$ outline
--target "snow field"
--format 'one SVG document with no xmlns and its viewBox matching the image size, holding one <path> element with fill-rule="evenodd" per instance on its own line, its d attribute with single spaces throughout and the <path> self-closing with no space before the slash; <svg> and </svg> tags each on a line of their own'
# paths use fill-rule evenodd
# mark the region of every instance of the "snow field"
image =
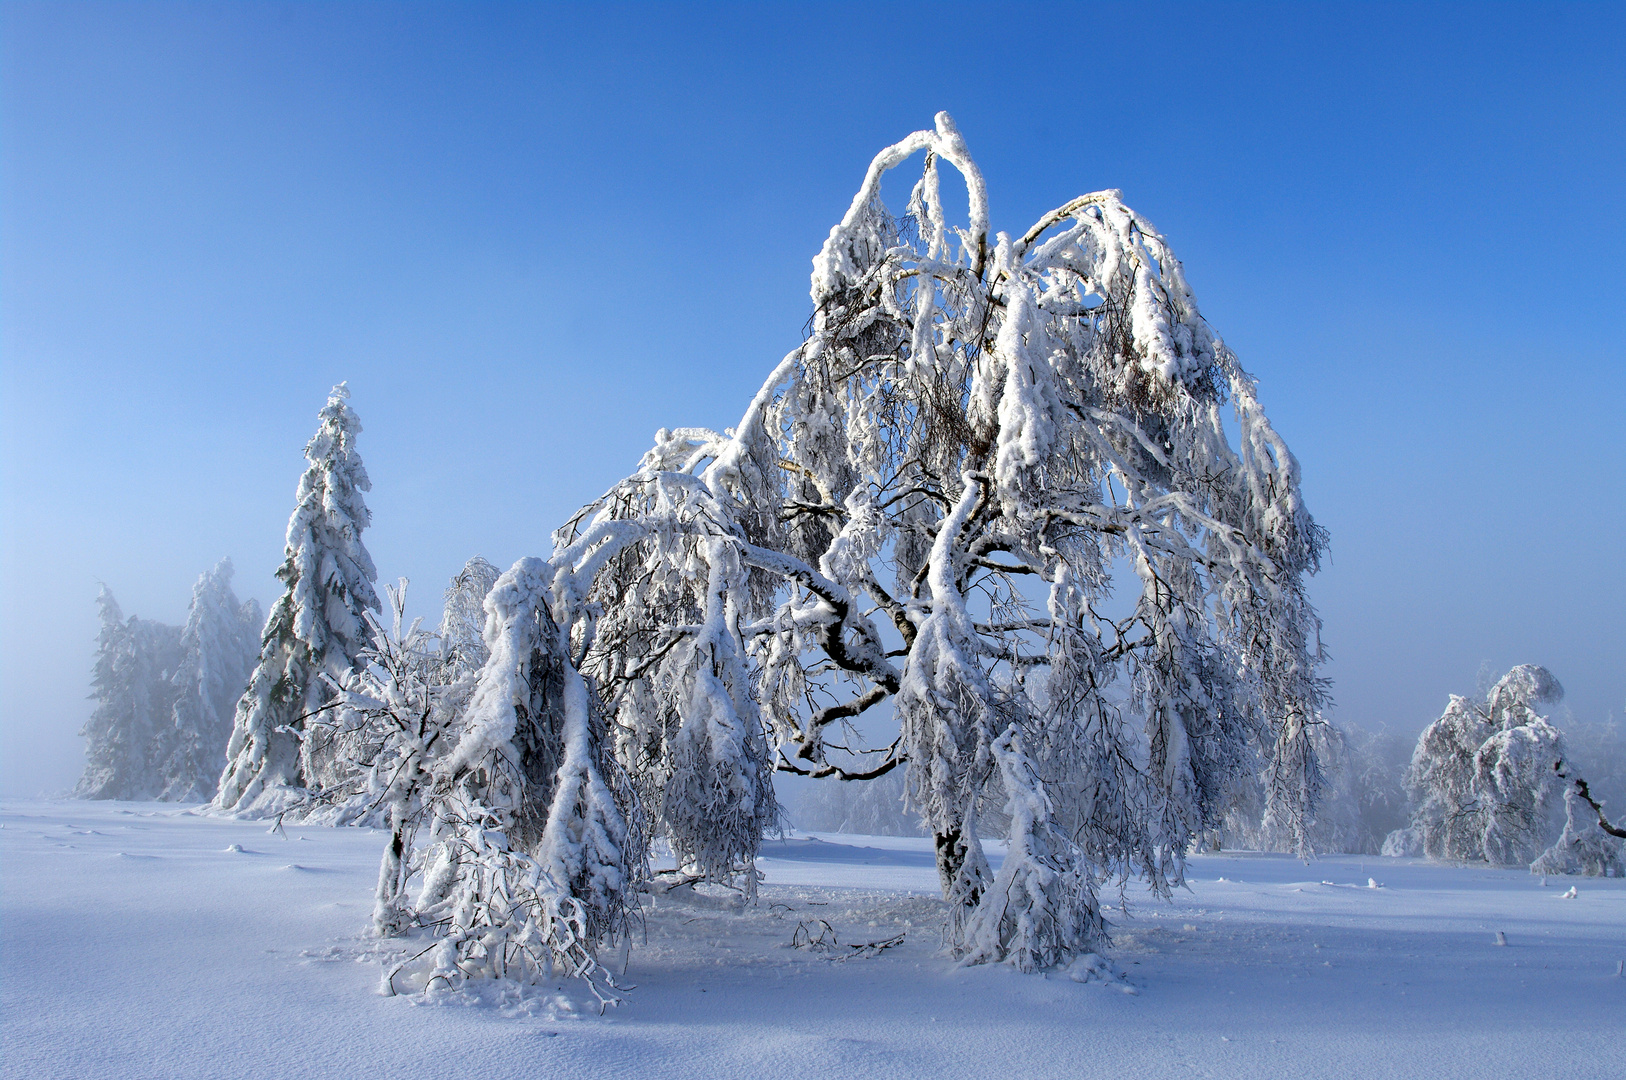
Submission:
<svg viewBox="0 0 1626 1080">
<path fill-rule="evenodd" d="M 1626 1070 L 1626 980 L 1615 973 L 1626 952 L 1626 879 L 1539 879 L 1523 872 L 1434 866 L 1414 860 L 1220 855 L 1192 859 L 1189 889 L 1164 902 L 1132 887 L 1129 917 L 1113 909 L 1117 980 L 1083 982 L 953 965 L 941 955 L 941 907 L 927 839 L 802 834 L 764 845 L 761 900 L 747 909 L 722 892 L 678 890 L 652 899 L 624 980 L 637 988 L 602 1018 L 569 983 L 523 997 L 500 990 L 435 1002 L 378 994 L 381 971 L 409 945 L 365 936 L 384 834 L 367 829 L 286 828 L 194 816 L 165 803 L 0 803 L 0 912 L 3 916 L 0 1071 L 7 1078 L 468 1077 L 1001 1077 L 1620 1077 Z M 799 926 L 837 941 L 832 949 L 794 949 Z M 884 941 L 903 933 L 901 945 L 845 960 L 849 945 Z"/>
</svg>

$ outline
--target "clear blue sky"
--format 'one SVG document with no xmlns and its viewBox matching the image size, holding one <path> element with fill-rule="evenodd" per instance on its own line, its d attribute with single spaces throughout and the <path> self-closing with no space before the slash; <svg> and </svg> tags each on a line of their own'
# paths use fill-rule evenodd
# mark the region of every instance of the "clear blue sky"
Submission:
<svg viewBox="0 0 1626 1080">
<path fill-rule="evenodd" d="M 1210 320 L 1261 382 L 1265 406 L 1302 461 L 1311 509 L 1332 534 L 1332 563 L 1313 585 L 1333 659 L 1335 718 L 1416 729 L 1489 664 L 1545 663 L 1565 682 L 1577 718 L 1600 719 L 1626 701 L 1626 319 L 1626 7 L 1619 5 L 920 5 L 84 4 L 0 5 L 0 791 L 22 795 L 70 786 L 79 771 L 99 580 L 133 613 L 180 623 L 195 575 L 229 553 L 240 593 L 269 601 L 305 442 L 330 384 L 349 379 L 374 487 L 369 545 L 383 577 L 410 576 L 419 610 L 434 613 L 443 581 L 475 552 L 501 564 L 547 549 L 550 529 L 634 464 L 658 426 L 728 425 L 806 321 L 809 262 L 880 147 L 952 111 L 989 180 L 995 229 L 1017 231 L 1074 194 L 1114 186 L 1169 237 Z"/>
</svg>

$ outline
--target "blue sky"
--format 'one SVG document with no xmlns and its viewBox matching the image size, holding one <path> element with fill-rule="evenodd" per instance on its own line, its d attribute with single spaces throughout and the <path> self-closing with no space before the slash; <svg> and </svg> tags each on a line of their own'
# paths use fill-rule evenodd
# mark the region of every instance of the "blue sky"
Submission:
<svg viewBox="0 0 1626 1080">
<path fill-rule="evenodd" d="M 809 263 L 878 149 L 950 110 L 989 180 L 994 227 L 1015 232 L 1077 193 L 1115 186 L 1171 240 L 1208 318 L 1260 381 L 1267 410 L 1302 461 L 1311 509 L 1332 534 L 1332 562 L 1312 586 L 1333 660 L 1335 718 L 1415 730 L 1488 664 L 1545 663 L 1565 683 L 1576 719 L 1600 719 L 1626 702 L 1626 488 L 1621 415 L 1626 403 L 1626 9 L 1618 5 L 920 5 L 0 4 L 0 792 L 66 788 L 79 772 L 99 580 L 133 613 L 180 623 L 194 577 L 223 554 L 236 560 L 238 593 L 269 601 L 305 442 L 330 384 L 349 379 L 374 487 L 369 544 L 383 578 L 411 577 L 418 610 L 433 613 L 443 581 L 475 552 L 501 564 L 547 549 L 550 529 L 632 466 L 658 426 L 729 424 L 806 321 Z"/>
</svg>

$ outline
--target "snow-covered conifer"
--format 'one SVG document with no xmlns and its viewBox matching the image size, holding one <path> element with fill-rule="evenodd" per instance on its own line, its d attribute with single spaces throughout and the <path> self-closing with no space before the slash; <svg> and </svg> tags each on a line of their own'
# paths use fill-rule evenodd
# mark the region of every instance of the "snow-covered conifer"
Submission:
<svg viewBox="0 0 1626 1080">
<path fill-rule="evenodd" d="M 264 627 L 257 666 L 238 705 L 215 807 L 234 812 L 280 812 L 305 800 L 307 790 L 336 784 L 353 773 L 355 766 L 336 757 L 332 725 L 306 723 L 333 700 L 333 685 L 354 667 L 371 634 L 364 614 L 381 610 L 373 585 L 377 573 L 360 536 L 371 520 L 362 495 L 371 485 L 354 443 L 362 425 L 348 403 L 347 384 L 335 386 L 319 415 L 320 426 L 304 451 L 309 465 L 302 477 L 287 532 L 284 562 L 276 573 L 285 586 Z"/>
<path fill-rule="evenodd" d="M 180 640 L 181 658 L 170 680 L 178 693 L 171 714 L 172 722 L 163 740 L 165 757 L 161 765 L 162 798 L 173 801 L 207 801 L 213 797 L 224 762 L 226 744 L 231 732 L 235 705 L 246 687 L 257 649 L 259 607 L 255 601 L 239 602 L 231 587 L 233 565 L 228 557 L 200 576 L 195 585 L 187 621 Z"/>
<path fill-rule="evenodd" d="M 1562 734 L 1533 708 L 1562 699 L 1563 688 L 1545 668 L 1523 664 L 1510 670 L 1480 700 L 1451 695 L 1446 711 L 1419 736 L 1407 780 L 1417 804 L 1409 829 L 1393 834 L 1385 844 L 1384 854 L 1406 854 L 1416 850 L 1432 858 L 1510 865 L 1530 863 L 1546 844 L 1549 810 L 1559 785 L 1554 768 L 1563 758 Z"/>
<path fill-rule="evenodd" d="M 76 789 L 77 796 L 96 799 L 148 799 L 158 797 L 164 789 L 162 771 L 175 692 L 170 679 L 180 660 L 181 628 L 131 616 L 127 620 L 109 589 L 103 585 L 98 597 L 101 627 L 92 679 L 92 697 L 98 704 L 81 733 L 87 740 L 87 767 Z"/>
</svg>

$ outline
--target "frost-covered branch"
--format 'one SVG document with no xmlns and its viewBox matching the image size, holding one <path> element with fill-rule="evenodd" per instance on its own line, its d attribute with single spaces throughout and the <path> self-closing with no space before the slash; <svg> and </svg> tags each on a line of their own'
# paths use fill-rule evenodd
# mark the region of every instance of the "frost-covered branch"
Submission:
<svg viewBox="0 0 1626 1080">
<path fill-rule="evenodd" d="M 1568 779 L 1577 798 L 1586 804 L 1597 817 L 1598 827 L 1606 833 L 1617 838 L 1626 839 L 1626 829 L 1611 823 L 1606 816 L 1603 807 L 1592 797 L 1587 781 L 1579 777 L 1569 779 L 1555 764 L 1555 770 L 1560 778 Z"/>
</svg>

